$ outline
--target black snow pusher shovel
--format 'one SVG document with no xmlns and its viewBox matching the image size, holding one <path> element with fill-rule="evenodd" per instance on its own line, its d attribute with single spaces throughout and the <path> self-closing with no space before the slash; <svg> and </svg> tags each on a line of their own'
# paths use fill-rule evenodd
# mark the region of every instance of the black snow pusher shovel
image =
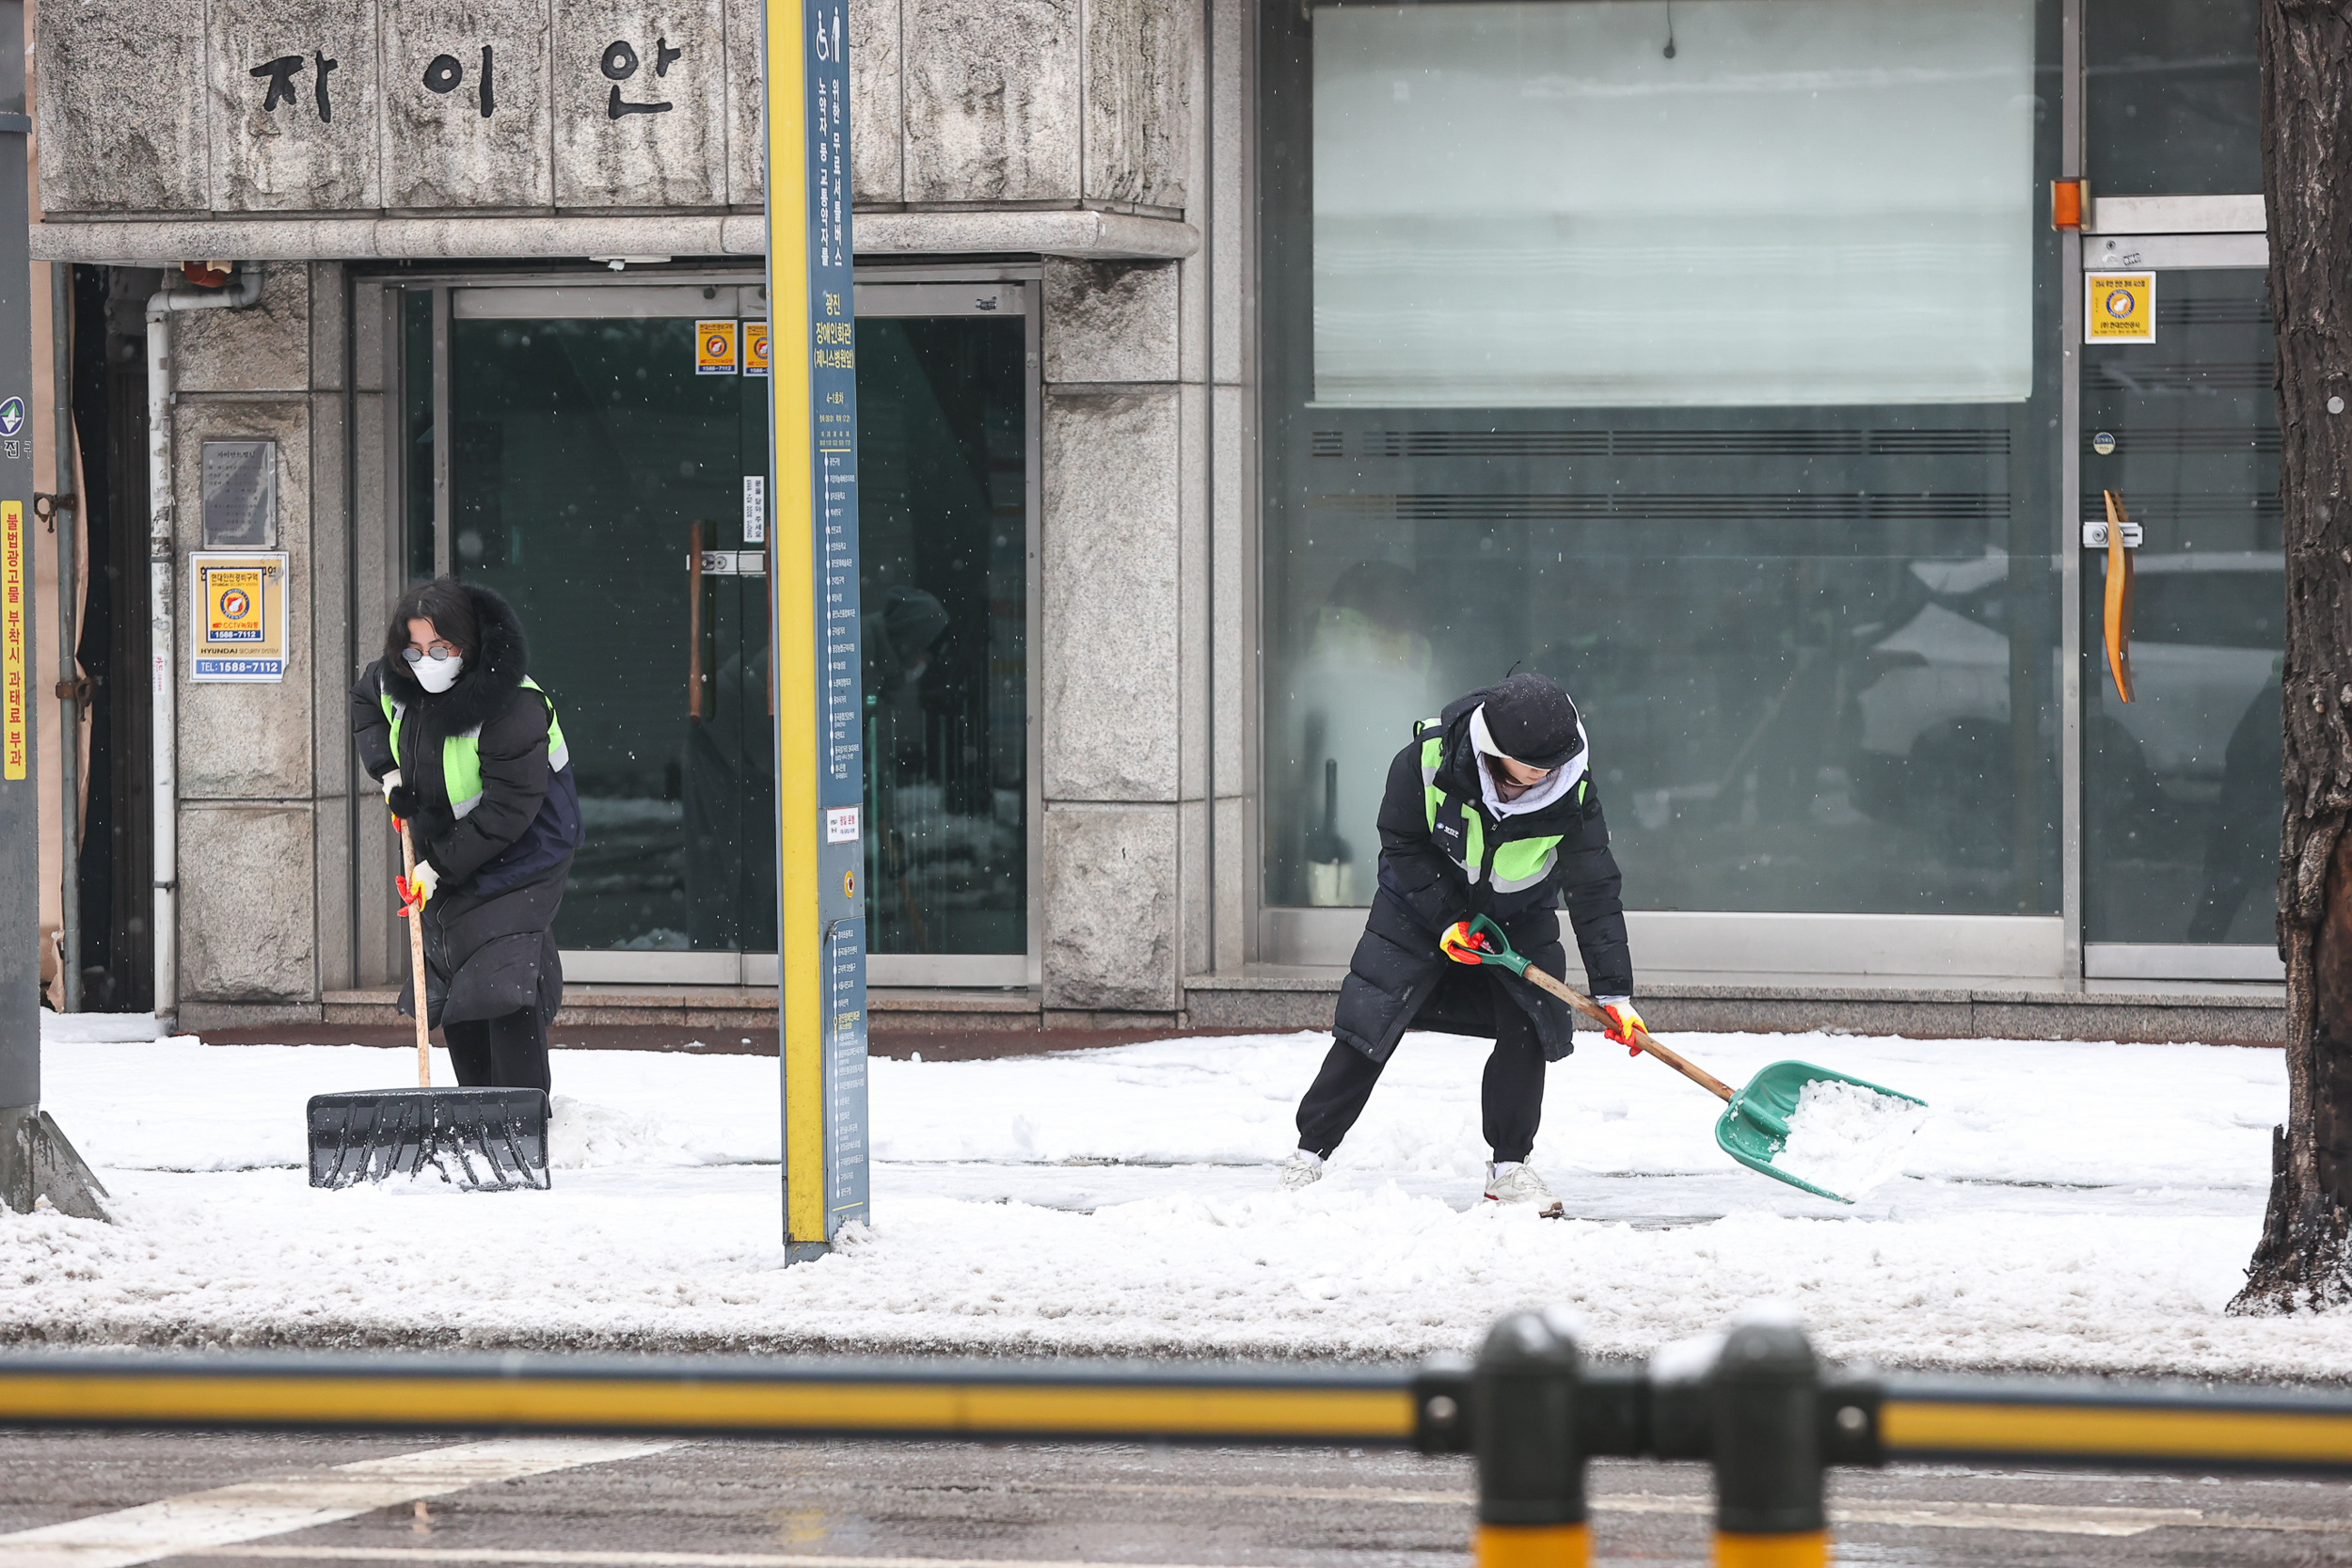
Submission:
<svg viewBox="0 0 2352 1568">
<path fill-rule="evenodd" d="M 1638 1028 L 1634 1032 L 1638 1048 L 1727 1102 L 1716 1124 L 1716 1142 L 1724 1152 L 1750 1169 L 1823 1197 L 1851 1204 L 1855 1197 L 1776 1164 L 1791 1136 L 1790 1118 L 1798 1113 L 1809 1085 L 1846 1085 L 1885 1101 L 1894 1109 L 1906 1104 L 1925 1109 L 1926 1102 L 1913 1096 L 1808 1063 L 1787 1060 L 1767 1065 L 1741 1089 L 1736 1090 Z M 1471 922 L 1471 934 L 1482 945 L 1466 951 L 1456 961 L 1498 964 L 1556 997 L 1605 1028 L 1615 1028 L 1615 1021 L 1597 1004 L 1534 965 L 1513 949 L 1502 927 L 1483 914 Z M 1907 1138 L 1915 1124 L 1894 1132 L 1897 1139 Z"/>
<path fill-rule="evenodd" d="M 461 1189 L 548 1188 L 550 1184 L 548 1150 L 548 1103 L 536 1088 L 432 1087 L 421 902 L 405 896 L 415 877 L 414 852 L 406 822 L 400 824 L 405 867 L 403 917 L 409 921 L 419 1087 L 315 1095 L 307 1105 L 310 1186 L 341 1188 L 399 1177 L 437 1176 Z"/>
</svg>

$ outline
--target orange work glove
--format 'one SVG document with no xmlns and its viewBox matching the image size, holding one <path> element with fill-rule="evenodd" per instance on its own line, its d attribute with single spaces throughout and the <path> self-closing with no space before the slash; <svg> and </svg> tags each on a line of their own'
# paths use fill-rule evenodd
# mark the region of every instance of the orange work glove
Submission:
<svg viewBox="0 0 2352 1568">
<path fill-rule="evenodd" d="M 396 888 L 404 906 L 403 916 L 421 910 L 437 889 L 438 874 L 429 862 L 421 859 L 416 863 L 415 877 L 396 877 Z"/>
<path fill-rule="evenodd" d="M 1440 948 L 1446 957 L 1455 962 L 1474 965 L 1485 962 L 1484 955 L 1496 951 L 1484 932 L 1474 932 L 1469 921 L 1457 921 L 1443 932 L 1440 939 Z"/>
<path fill-rule="evenodd" d="M 1612 1041 L 1628 1047 L 1629 1055 L 1639 1056 L 1644 1050 L 1635 1040 L 1634 1030 L 1645 1030 L 1645 1025 L 1629 1000 L 1603 1002 L 1602 1008 L 1613 1022 L 1613 1026 L 1605 1032 L 1605 1037 Z"/>
</svg>

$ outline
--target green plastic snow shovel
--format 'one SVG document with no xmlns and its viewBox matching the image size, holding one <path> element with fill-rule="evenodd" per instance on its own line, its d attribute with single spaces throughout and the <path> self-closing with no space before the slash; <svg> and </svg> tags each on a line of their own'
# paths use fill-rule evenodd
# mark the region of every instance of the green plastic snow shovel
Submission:
<svg viewBox="0 0 2352 1568">
<path fill-rule="evenodd" d="M 1796 1060 L 1768 1064 L 1739 1092 L 1636 1027 L 1635 1037 L 1642 1050 L 1728 1102 L 1716 1124 L 1716 1141 L 1728 1155 L 1751 1169 L 1816 1195 L 1849 1204 L 1854 1199 L 1811 1183 L 1772 1164 L 1789 1134 L 1788 1122 L 1805 1085 L 1817 1082 L 1844 1083 L 1924 1107 L 1927 1101 L 1879 1085 Z M 1483 914 L 1470 923 L 1471 935 L 1487 944 L 1476 950 L 1455 949 L 1461 961 L 1499 964 L 1565 1002 L 1605 1028 L 1615 1028 L 1615 1021 L 1597 1004 L 1529 962 L 1513 949 L 1502 927 Z"/>
</svg>

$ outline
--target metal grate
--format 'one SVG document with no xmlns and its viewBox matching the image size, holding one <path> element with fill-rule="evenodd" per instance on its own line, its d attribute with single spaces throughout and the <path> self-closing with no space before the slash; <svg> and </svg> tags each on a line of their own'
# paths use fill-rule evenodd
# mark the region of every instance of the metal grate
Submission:
<svg viewBox="0 0 2352 1568">
<path fill-rule="evenodd" d="M 1881 494 L 1873 493 L 1652 493 L 1641 494 L 1486 494 L 1429 493 L 1317 498 L 1315 509 L 1355 520 L 1478 522 L 1569 521 L 1616 517 L 1666 521 L 1769 520 L 1858 522 L 1876 520 L 1972 521 L 2008 518 L 2010 499 L 2006 493 Z"/>
<path fill-rule="evenodd" d="M 1362 455 L 1373 458 L 1520 457 L 1720 457 L 1858 455 L 2007 455 L 2010 435 L 2006 428 L 1911 430 L 1798 430 L 1497 431 L 1394 430 L 1367 432 L 1363 437 Z M 1311 450 L 1318 456 L 1343 456 L 1341 433 L 1316 433 Z"/>
<path fill-rule="evenodd" d="M 2268 329 L 2270 322 L 2266 302 L 2259 298 L 2174 298 L 2159 294 L 2159 325 L 2249 325 Z"/>
<path fill-rule="evenodd" d="M 2206 361 L 2188 365 L 2152 364 L 2118 356 L 2104 358 L 2090 366 L 2096 385 L 2136 396 L 2151 394 L 2194 394 L 2200 391 L 2267 391 L 2275 386 L 2276 369 L 2267 362 Z"/>
<path fill-rule="evenodd" d="M 2277 453 L 2280 449 L 2280 436 L 2277 428 L 2148 426 L 2125 425 L 2108 427 L 2119 436 L 2119 451 L 2125 453 L 2173 452 Z M 2092 432 L 2086 419 L 2084 444 L 2089 451 Z"/>
</svg>

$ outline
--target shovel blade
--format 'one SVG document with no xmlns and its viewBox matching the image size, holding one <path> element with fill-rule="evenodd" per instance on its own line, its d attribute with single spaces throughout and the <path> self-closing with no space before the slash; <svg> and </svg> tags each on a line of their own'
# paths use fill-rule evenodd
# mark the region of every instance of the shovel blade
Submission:
<svg viewBox="0 0 2352 1568">
<path fill-rule="evenodd" d="M 1806 1085 L 1821 1081 L 1852 1085 L 1892 1098 L 1925 1107 L 1927 1101 L 1870 1082 L 1797 1060 L 1773 1063 L 1757 1072 L 1721 1115 L 1715 1127 L 1718 1146 L 1738 1162 L 1760 1173 L 1816 1195 L 1851 1205 L 1854 1199 L 1811 1183 L 1772 1164 L 1787 1140 L 1788 1120 Z"/>
<path fill-rule="evenodd" d="M 404 1088 L 314 1095 L 308 1103 L 310 1185 L 333 1189 L 434 1172 L 464 1190 L 546 1189 L 550 1185 L 548 1153 L 548 1103 L 541 1090 L 527 1088 Z"/>
</svg>

